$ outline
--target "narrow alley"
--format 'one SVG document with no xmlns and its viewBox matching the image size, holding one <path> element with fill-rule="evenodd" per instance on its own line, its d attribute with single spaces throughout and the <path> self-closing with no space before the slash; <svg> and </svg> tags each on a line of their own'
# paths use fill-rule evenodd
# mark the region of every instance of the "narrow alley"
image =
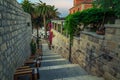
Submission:
<svg viewBox="0 0 120 80">
<path fill-rule="evenodd" d="M 0 0 L 0 80 L 120 80 L 120 0 Z"/>
</svg>

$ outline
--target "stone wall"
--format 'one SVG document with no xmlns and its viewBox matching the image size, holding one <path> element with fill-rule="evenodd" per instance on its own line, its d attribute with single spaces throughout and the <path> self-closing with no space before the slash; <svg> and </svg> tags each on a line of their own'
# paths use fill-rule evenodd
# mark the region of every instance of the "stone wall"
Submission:
<svg viewBox="0 0 120 80">
<path fill-rule="evenodd" d="M 21 7 L 16 1 L 17 0 L 0 0 L 0 80 L 13 80 L 13 75 L 15 71 L 16 68 L 22 65 L 25 60 L 30 54 L 30 43 L 32 31 L 31 28 L 31 19 L 30 15 L 24 12 L 23 11 Z"/>
<path fill-rule="evenodd" d="M 52 30 L 54 34 L 53 43 L 52 43 L 54 50 L 53 48 L 54 52 L 60 53 L 63 57 L 68 58 L 68 54 L 69 44 L 69 39 L 63 35 L 60 35 L 62 34 L 54 30 Z M 58 41 L 58 39 L 59 39 L 59 40 Z M 63 46 L 64 46 L 64 47 L 63 48 Z"/>
<path fill-rule="evenodd" d="M 78 39 L 74 39 L 74 43 L 72 49 L 72 53 L 73 51 L 72 55 L 72 59 L 73 63 L 77 63 L 81 65 L 80 66 L 84 67 L 89 73 L 90 68 L 91 70 L 93 66 L 94 69 L 94 67 L 97 68 L 97 66 L 92 63 L 96 61 L 94 59 L 100 55 L 102 55 L 100 53 L 100 49 L 102 46 L 104 38 L 104 36 L 101 36 L 91 32 L 82 32 L 80 36 L 81 36 L 78 41 Z M 95 72 L 94 72 L 95 74 L 97 73 Z"/>
<path fill-rule="evenodd" d="M 106 32 L 105 36 L 104 45 L 101 51 L 105 54 L 103 58 L 101 59 L 106 61 L 103 62 L 106 63 L 102 66 L 101 66 L 103 70 L 104 74 L 103 75 L 106 79 L 111 80 L 120 80 L 120 24 L 117 24 L 113 25 L 106 25 Z"/>
<path fill-rule="evenodd" d="M 103 76 L 106 80 L 120 80 L 120 25 L 106 25 L 106 31 L 105 35 L 97 35 L 96 33 L 90 32 L 84 32 L 86 31 L 81 32 L 80 37 L 74 37 L 72 49 L 72 55 L 71 60 L 72 58 L 72 63 L 76 63 L 78 64 L 91 74 L 99 76 Z M 69 53 L 69 39 L 58 32 L 54 30 L 53 31 L 53 32 L 55 36 L 53 39 L 53 43 L 54 51 L 60 54 L 64 57 L 68 59 Z"/>
</svg>

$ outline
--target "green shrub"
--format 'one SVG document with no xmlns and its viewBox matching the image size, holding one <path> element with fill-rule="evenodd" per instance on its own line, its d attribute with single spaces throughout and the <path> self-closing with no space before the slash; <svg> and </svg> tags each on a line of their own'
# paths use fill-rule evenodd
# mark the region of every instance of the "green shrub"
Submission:
<svg viewBox="0 0 120 80">
<path fill-rule="evenodd" d="M 93 7 L 97 7 L 101 8 L 105 10 L 112 9 L 114 12 L 116 17 L 119 18 L 120 18 L 120 0 L 94 0 L 93 3 Z"/>
<path fill-rule="evenodd" d="M 120 18 L 120 0 L 113 0 L 113 6 L 114 4 L 113 9 L 115 12 L 115 14 L 117 18 Z"/>
<path fill-rule="evenodd" d="M 110 18 L 115 16 L 115 15 L 114 11 L 110 9 L 105 9 L 107 10 L 100 8 L 89 8 L 91 9 L 87 9 L 80 12 L 76 12 L 76 13 L 68 15 L 66 18 L 65 23 L 65 27 L 68 31 L 68 35 L 69 34 L 73 33 L 74 34 L 78 24 L 79 26 L 81 24 L 85 26 L 90 25 L 94 26 L 93 27 L 93 28 L 98 29 L 106 23 L 109 22 Z"/>
</svg>

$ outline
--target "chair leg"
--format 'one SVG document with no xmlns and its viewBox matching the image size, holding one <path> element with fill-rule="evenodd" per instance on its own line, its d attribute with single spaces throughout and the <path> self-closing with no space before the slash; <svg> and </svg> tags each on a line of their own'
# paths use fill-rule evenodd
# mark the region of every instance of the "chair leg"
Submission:
<svg viewBox="0 0 120 80">
<path fill-rule="evenodd" d="M 14 75 L 14 80 L 18 80 L 16 75 Z"/>
<path fill-rule="evenodd" d="M 37 67 L 37 79 L 40 79 L 39 70 Z"/>
<path fill-rule="evenodd" d="M 37 80 L 38 79 L 38 75 L 37 72 L 38 74 L 36 67 L 34 70 L 34 80 Z"/>
<path fill-rule="evenodd" d="M 40 61 L 38 59 L 37 63 L 37 67 L 40 67 Z"/>
</svg>

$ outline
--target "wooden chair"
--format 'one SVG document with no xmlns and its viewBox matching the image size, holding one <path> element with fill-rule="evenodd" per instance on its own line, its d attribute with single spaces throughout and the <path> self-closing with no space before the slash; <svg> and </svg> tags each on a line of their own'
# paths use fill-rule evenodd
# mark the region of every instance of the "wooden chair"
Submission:
<svg viewBox="0 0 120 80">
<path fill-rule="evenodd" d="M 32 68 L 27 68 L 23 69 L 17 69 L 16 72 L 19 72 L 32 70 Z"/>
<path fill-rule="evenodd" d="M 38 68 L 26 68 L 28 69 L 24 69 L 16 70 L 16 71 L 14 75 L 14 80 L 18 80 L 18 77 L 27 75 L 28 76 L 30 77 L 30 80 L 35 80 L 39 79 L 39 75 L 37 69 Z"/>
<path fill-rule="evenodd" d="M 34 64 L 35 64 L 35 67 L 40 67 L 40 60 L 39 59 L 37 60 L 38 59 L 34 60 L 33 58 L 31 58 L 29 59 L 24 62 L 24 66 L 17 68 L 15 73 L 14 76 L 14 80 L 18 80 L 20 78 L 18 77 L 27 76 L 31 79 L 29 80 L 36 80 L 40 77 L 39 76 L 37 68 L 29 68 L 31 67 L 27 65 Z"/>
<path fill-rule="evenodd" d="M 34 55 L 32 55 L 28 58 L 31 59 L 35 59 L 37 57 Z"/>
<path fill-rule="evenodd" d="M 25 61 L 24 65 L 29 65 L 30 67 L 30 64 L 35 64 L 35 67 L 40 67 L 41 63 L 40 60 L 41 62 L 41 57 L 39 57 L 35 60 L 29 59 L 26 61 Z"/>
<path fill-rule="evenodd" d="M 22 66 L 18 68 L 16 69 L 18 70 L 23 69 L 30 68 L 30 66 Z"/>
<path fill-rule="evenodd" d="M 34 66 L 35 68 L 37 64 L 37 60 L 29 59 L 28 60 L 24 62 L 25 67 L 27 65 L 31 66 L 29 65 L 36 65 Z"/>
<path fill-rule="evenodd" d="M 17 71 L 14 75 L 14 80 L 18 80 L 18 77 L 28 75 L 30 78 L 30 80 L 33 80 L 33 74 L 32 76 L 33 71 L 31 70 L 28 70 L 24 71 Z"/>
</svg>

